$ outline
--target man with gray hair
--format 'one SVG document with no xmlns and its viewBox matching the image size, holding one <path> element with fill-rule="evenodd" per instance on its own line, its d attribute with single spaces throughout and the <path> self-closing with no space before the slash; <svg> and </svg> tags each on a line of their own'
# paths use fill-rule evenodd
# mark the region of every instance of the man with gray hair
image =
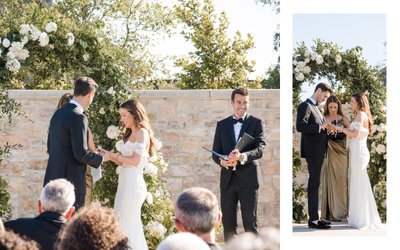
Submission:
<svg viewBox="0 0 400 250">
<path fill-rule="evenodd" d="M 57 179 L 51 181 L 44 186 L 41 192 L 40 199 L 38 202 L 38 210 L 40 214 L 34 218 L 22 218 L 5 222 L 4 225 L 7 230 L 11 230 L 20 235 L 25 236 L 35 241 L 40 245 L 40 249 L 53 249 L 53 246 L 57 238 L 58 233 L 62 225 L 64 225 L 71 216 L 75 209 L 73 205 L 75 201 L 74 185 L 65 179 Z"/>
<path fill-rule="evenodd" d="M 187 232 L 178 232 L 180 233 L 173 234 L 169 236 L 165 239 L 158 245 L 157 250 L 208 250 L 209 248 L 205 242 L 202 239 L 195 235 Z"/>
<path fill-rule="evenodd" d="M 175 218 L 174 222 L 178 231 L 185 232 L 189 232 L 195 234 L 205 241 L 209 245 L 210 249 L 217 250 L 221 249 L 216 243 L 215 230 L 219 225 L 221 221 L 221 213 L 219 207 L 219 203 L 216 195 L 209 190 L 201 187 L 194 187 L 185 190 L 179 195 L 175 203 L 175 211 L 174 209 Z"/>
</svg>

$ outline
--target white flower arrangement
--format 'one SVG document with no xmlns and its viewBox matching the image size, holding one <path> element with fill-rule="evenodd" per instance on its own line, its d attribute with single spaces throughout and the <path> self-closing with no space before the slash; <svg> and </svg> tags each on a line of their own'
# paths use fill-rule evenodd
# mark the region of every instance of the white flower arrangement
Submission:
<svg viewBox="0 0 400 250">
<path fill-rule="evenodd" d="M 324 61 L 323 57 L 320 55 L 318 55 L 315 60 L 316 60 L 317 65 L 318 64 L 322 64 Z"/>
<path fill-rule="evenodd" d="M 376 152 L 381 155 L 385 153 L 386 153 L 386 146 L 382 144 L 379 144 L 375 149 Z"/>
<path fill-rule="evenodd" d="M 24 43 L 20 42 L 13 42 L 11 45 L 10 49 L 9 47 L 10 58 L 15 58 L 22 61 L 29 57 L 29 52 L 28 50 L 23 48 L 24 47 Z"/>
<path fill-rule="evenodd" d="M 31 39 L 34 41 L 38 40 L 41 34 L 41 31 L 33 25 L 30 25 L 31 31 L 30 30 L 31 35 Z"/>
<path fill-rule="evenodd" d="M 114 95 L 115 93 L 115 89 L 114 91 L 113 87 L 111 87 L 105 92 L 111 95 Z"/>
<path fill-rule="evenodd" d="M 157 221 L 151 221 L 150 223 L 145 226 L 145 230 L 149 232 L 149 234 L 157 238 L 162 239 L 167 231 L 167 230 L 162 224 Z"/>
<path fill-rule="evenodd" d="M 154 176 L 157 175 L 158 171 L 157 167 L 153 164 L 149 162 L 144 166 L 144 170 L 143 173 L 145 174 Z"/>
<path fill-rule="evenodd" d="M 4 38 L 2 42 L 2 44 L 4 48 L 8 48 L 11 44 L 10 40 L 6 38 Z"/>
<path fill-rule="evenodd" d="M 304 79 L 304 74 L 300 72 L 301 73 L 296 74 L 295 79 L 298 81 L 303 81 Z"/>
<path fill-rule="evenodd" d="M 117 126 L 111 125 L 107 128 L 106 134 L 108 138 L 113 139 L 117 139 L 120 133 L 120 129 Z"/>
<path fill-rule="evenodd" d="M 56 23 L 52 22 L 50 22 L 46 25 L 45 29 L 47 33 L 57 32 L 55 31 L 57 31 L 57 27 Z"/>
<path fill-rule="evenodd" d="M 326 48 L 324 48 L 322 52 L 322 55 L 329 55 L 330 54 L 330 50 Z"/>
<path fill-rule="evenodd" d="M 22 24 L 20 27 L 19 33 L 22 35 L 27 35 L 31 32 L 31 28 L 30 25 L 26 24 Z"/>
<path fill-rule="evenodd" d="M 121 152 L 121 147 L 124 143 L 124 141 L 122 140 L 118 140 L 115 145 L 117 151 L 120 152 Z"/>
<path fill-rule="evenodd" d="M 14 72 L 19 70 L 21 66 L 20 62 L 15 58 L 11 59 L 6 62 L 6 67 L 9 71 Z"/>
</svg>

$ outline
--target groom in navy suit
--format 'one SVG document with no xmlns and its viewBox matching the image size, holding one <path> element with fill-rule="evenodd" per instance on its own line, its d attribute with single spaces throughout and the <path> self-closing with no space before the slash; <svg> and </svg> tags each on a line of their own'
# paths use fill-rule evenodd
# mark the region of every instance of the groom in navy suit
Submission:
<svg viewBox="0 0 400 250">
<path fill-rule="evenodd" d="M 212 156 L 215 163 L 221 167 L 220 183 L 221 199 L 222 220 L 224 231 L 224 239 L 227 241 L 238 233 L 236 231 L 237 225 L 237 206 L 239 201 L 242 215 L 243 225 L 246 232 L 252 232 L 258 234 L 257 211 L 257 205 L 259 182 L 258 176 L 259 166 L 258 160 L 263 156 L 263 149 L 266 144 L 263 132 L 264 128 L 262 120 L 248 114 L 247 111 L 249 107 L 249 94 L 246 88 L 238 88 L 233 91 L 231 97 L 231 104 L 233 108 L 233 114 L 222 120 L 217 123 L 213 146 L 213 150 L 221 154 L 229 156 L 229 160 L 224 160 L 214 155 Z M 256 139 L 253 142 L 243 148 L 242 152 L 234 149 L 238 140 L 245 132 Z"/>
<path fill-rule="evenodd" d="M 54 113 L 50 121 L 47 145 L 49 156 L 47 167 L 44 180 L 44 186 L 50 181 L 55 179 L 64 178 L 71 182 L 75 188 L 75 193 L 76 197 L 74 206 L 77 209 L 84 205 L 86 190 L 86 169 L 87 165 L 98 168 L 103 161 L 108 161 L 110 156 L 108 153 L 103 156 L 89 151 L 87 143 L 88 133 L 88 119 L 83 113 L 89 106 L 92 103 L 94 95 L 99 85 L 90 77 L 80 77 L 75 82 L 73 99 L 67 104 Z"/>
<path fill-rule="evenodd" d="M 297 112 L 296 127 L 297 131 L 301 133 L 301 157 L 306 159 L 309 175 L 307 190 L 308 208 L 309 217 L 308 224 L 309 228 L 324 229 L 330 229 L 329 222 L 319 220 L 318 207 L 318 193 L 320 182 L 320 175 L 322 166 L 325 156 L 327 145 L 327 137 L 326 128 L 332 125 L 326 123 L 324 116 L 318 107 L 319 104 L 325 101 L 333 91 L 329 85 L 325 83 L 318 83 L 312 96 L 298 106 Z"/>
</svg>

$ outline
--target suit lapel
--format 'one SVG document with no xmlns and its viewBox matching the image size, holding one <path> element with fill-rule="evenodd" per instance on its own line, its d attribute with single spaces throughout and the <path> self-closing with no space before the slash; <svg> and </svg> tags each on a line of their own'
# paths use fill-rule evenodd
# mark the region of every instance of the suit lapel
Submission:
<svg viewBox="0 0 400 250">
<path fill-rule="evenodd" d="M 250 122 L 251 116 L 250 116 L 247 114 L 244 120 L 241 130 L 239 134 L 239 138 L 241 138 L 242 137 L 244 133 L 247 129 L 250 124 Z"/>
</svg>

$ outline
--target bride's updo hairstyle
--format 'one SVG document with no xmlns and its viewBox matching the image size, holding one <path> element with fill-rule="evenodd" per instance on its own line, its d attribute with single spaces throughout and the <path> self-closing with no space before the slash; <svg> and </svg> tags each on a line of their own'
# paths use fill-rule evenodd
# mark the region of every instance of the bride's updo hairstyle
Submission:
<svg viewBox="0 0 400 250">
<path fill-rule="evenodd" d="M 149 134 L 150 139 L 149 154 L 151 157 L 155 152 L 155 139 L 149 121 L 149 119 L 145 110 L 142 104 L 136 99 L 131 99 L 121 104 L 120 107 L 126 110 L 133 115 L 133 117 L 135 125 L 138 129 L 143 128 L 147 130 Z M 123 136 L 124 143 L 125 142 L 126 142 L 132 133 L 132 130 L 129 128 L 125 128 L 125 132 Z"/>
<path fill-rule="evenodd" d="M 367 95 L 363 93 L 359 92 L 352 95 L 352 97 L 356 100 L 359 111 L 357 112 L 362 111 L 366 113 L 368 117 L 368 126 L 369 132 L 371 132 L 373 123 L 372 116 L 370 110 L 369 101 L 368 103 Z"/>
</svg>

